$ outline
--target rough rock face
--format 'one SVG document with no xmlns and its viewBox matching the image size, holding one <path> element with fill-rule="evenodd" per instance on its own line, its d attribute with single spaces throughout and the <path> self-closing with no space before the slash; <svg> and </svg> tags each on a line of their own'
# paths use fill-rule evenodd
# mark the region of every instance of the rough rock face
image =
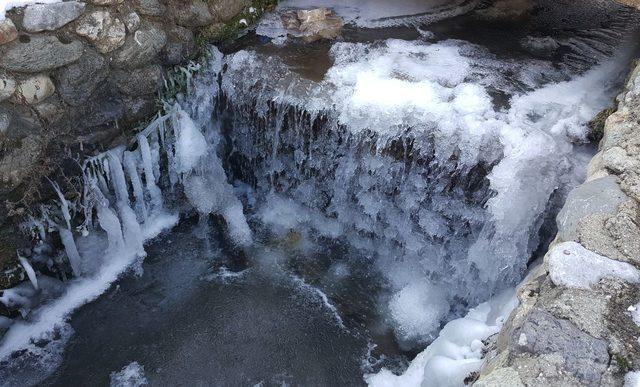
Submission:
<svg viewBox="0 0 640 387">
<path fill-rule="evenodd" d="M 251 4 L 249 0 L 72 0 L 51 4 L 35 4 L 8 12 L 6 20 L 0 21 L 0 291 L 24 279 L 24 273 L 16 259 L 16 247 L 22 244 L 13 221 L 23 215 L 30 200 L 46 200 L 51 190 L 43 181 L 44 176 L 64 169 L 64 157 L 81 158 L 97 149 L 123 142 L 123 133 L 156 113 L 158 92 L 164 83 L 166 67 L 184 63 L 197 55 L 196 36 L 202 28 L 233 18 Z M 0 316 L 7 313 L 0 302 Z"/>
<path fill-rule="evenodd" d="M 589 165 L 587 181 L 569 194 L 567 202 L 557 218 L 558 235 L 542 263 L 521 287 L 519 293 L 520 305 L 512 314 L 499 335 L 495 337 L 476 386 L 623 386 L 626 372 L 640 370 L 640 329 L 631 316 L 640 300 L 640 177 L 640 64 L 632 73 L 625 91 L 618 98 L 618 110 L 607 118 L 599 151 Z"/>
<path fill-rule="evenodd" d="M 308 42 L 312 42 L 322 39 L 335 39 L 340 35 L 343 25 L 343 20 L 332 11 L 326 8 L 315 8 L 315 9 L 291 11 L 285 12 L 281 17 L 284 28 L 291 31 L 292 36 L 299 37 Z"/>
<path fill-rule="evenodd" d="M 37 4 L 26 7 L 23 20 L 23 26 L 26 31 L 31 32 L 52 31 L 58 29 L 71 22 L 80 16 L 84 10 L 86 4 L 76 1 L 70 1 L 68 2 L 58 3 L 47 5 Z"/>
</svg>

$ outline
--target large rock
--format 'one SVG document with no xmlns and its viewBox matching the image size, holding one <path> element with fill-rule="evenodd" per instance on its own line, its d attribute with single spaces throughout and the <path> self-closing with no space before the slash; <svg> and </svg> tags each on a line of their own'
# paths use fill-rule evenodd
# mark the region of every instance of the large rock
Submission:
<svg viewBox="0 0 640 387">
<path fill-rule="evenodd" d="M 175 18 L 177 24 L 187 27 L 201 27 L 213 23 L 215 20 L 208 7 L 202 0 L 190 0 L 188 1 L 173 4 L 171 11 Z"/>
<path fill-rule="evenodd" d="M 157 0 L 135 0 L 134 2 L 136 10 L 142 15 L 151 16 L 162 16 L 166 11 L 166 7 L 161 3 Z"/>
<path fill-rule="evenodd" d="M 5 100 L 12 96 L 14 92 L 16 87 L 16 83 L 14 79 L 7 74 L 0 71 L 0 102 Z"/>
<path fill-rule="evenodd" d="M 128 32 L 131 33 L 135 32 L 139 27 L 141 22 L 140 16 L 135 12 L 130 12 L 130 13 L 126 15 L 122 18 Z"/>
<path fill-rule="evenodd" d="M 612 176 L 608 176 L 602 178 L 589 181 L 571 191 L 567 198 L 565 205 L 557 217 L 558 234 L 563 241 L 577 241 L 577 227 L 580 220 L 587 216 L 595 214 L 607 214 L 614 215 L 619 205 L 627 199 L 627 197 L 618 185 L 616 177 Z"/>
<path fill-rule="evenodd" d="M 168 39 L 167 43 L 162 52 L 161 57 L 164 65 L 176 65 L 182 63 L 196 54 L 196 47 L 195 38 L 192 31 L 186 28 L 178 26 L 175 26 L 167 30 Z"/>
<path fill-rule="evenodd" d="M 115 126 L 116 122 L 123 117 L 125 110 L 124 103 L 122 97 L 115 89 L 112 85 L 105 82 L 98 87 L 91 98 L 84 103 L 78 106 L 73 106 L 70 110 L 70 120 L 75 123 L 78 132 L 92 132 L 91 128 L 104 125 Z M 94 134 L 99 135 L 99 133 Z"/>
<path fill-rule="evenodd" d="M 84 103 L 92 94 L 97 87 L 107 78 L 109 71 L 109 67 L 105 58 L 93 50 L 87 50 L 83 56 L 75 63 L 61 69 L 54 73 L 54 78 L 56 79 L 59 93 L 65 102 L 71 105 L 76 106 Z"/>
<path fill-rule="evenodd" d="M 3 188 L 10 190 L 23 182 L 31 173 L 33 169 L 37 164 L 44 151 L 43 143 L 39 137 L 34 136 L 30 136 L 22 140 L 20 147 L 12 148 L 0 161 L 0 183 L 4 184 Z"/>
<path fill-rule="evenodd" d="M 77 1 L 67 1 L 67 2 L 48 4 L 38 4 L 30 5 L 24 10 L 23 27 L 29 32 L 53 31 L 65 25 L 78 18 L 84 12 L 85 4 Z"/>
<path fill-rule="evenodd" d="M 147 25 L 142 27 L 132 36 L 128 37 L 123 47 L 118 50 L 114 55 L 113 60 L 113 65 L 118 68 L 129 69 L 141 67 L 151 62 L 161 52 L 167 41 L 166 33 L 161 29 L 153 25 Z"/>
<path fill-rule="evenodd" d="M 134 97 L 125 99 L 125 113 L 124 117 L 126 121 L 133 122 L 138 122 L 156 113 L 158 109 L 155 96 L 151 95 L 146 95 L 148 96 Z"/>
<path fill-rule="evenodd" d="M 0 20 L 0 45 L 8 43 L 16 39 L 18 35 L 17 29 L 11 19 L 6 18 L 8 19 Z"/>
<path fill-rule="evenodd" d="M 118 70 L 114 72 L 113 78 L 118 89 L 122 93 L 129 96 L 139 96 L 153 94 L 155 95 L 162 87 L 163 83 L 163 68 L 159 65 L 151 65 L 139 69 L 129 70 Z"/>
<path fill-rule="evenodd" d="M 299 37 L 308 42 L 324 39 L 336 39 L 340 34 L 344 24 L 343 20 L 332 11 L 326 8 L 316 8 L 307 10 L 291 10 L 284 13 L 281 16 L 283 27 L 288 30 L 291 35 Z"/>
<path fill-rule="evenodd" d="M 231 20 L 241 12 L 242 12 L 244 8 L 251 5 L 251 0 L 217 0 L 219 1 L 210 2 L 209 6 L 212 12 L 220 21 L 227 22 Z"/>
<path fill-rule="evenodd" d="M 34 73 L 53 69 L 67 65 L 76 61 L 82 56 L 83 50 L 82 42 L 76 41 L 66 44 L 61 43 L 55 36 L 32 36 L 25 42 L 15 41 L 5 46 L 0 46 L 0 67 L 13 71 L 20 72 Z"/>
<path fill-rule="evenodd" d="M 517 331 L 514 339 L 517 343 L 516 347 L 519 351 L 528 353 L 534 356 L 547 355 L 556 355 L 562 359 L 564 368 L 568 371 L 583 384 L 593 386 L 599 385 L 601 378 L 609 363 L 609 356 L 606 341 L 592 337 L 579 329 L 569 321 L 556 318 L 547 312 L 535 311 L 528 316 L 521 329 Z"/>
<path fill-rule="evenodd" d="M 16 88 L 16 91 L 13 97 L 16 103 L 25 103 L 29 105 L 40 103 L 55 93 L 55 87 L 52 81 L 47 75 L 39 74 L 20 81 Z"/>
<path fill-rule="evenodd" d="M 110 12 L 99 10 L 91 13 L 83 17 L 78 23 L 76 30 L 77 35 L 84 36 L 92 42 L 99 52 L 103 53 L 108 53 L 120 47 L 124 44 L 126 36 L 126 26 L 121 20 L 114 16 Z"/>
</svg>

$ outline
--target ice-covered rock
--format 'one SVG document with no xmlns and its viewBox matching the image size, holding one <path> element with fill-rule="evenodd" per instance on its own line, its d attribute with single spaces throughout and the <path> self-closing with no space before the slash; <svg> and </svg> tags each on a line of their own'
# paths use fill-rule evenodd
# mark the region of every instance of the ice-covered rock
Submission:
<svg viewBox="0 0 640 387">
<path fill-rule="evenodd" d="M 640 282 L 640 272 L 630 264 L 613 260 L 599 255 L 586 249 L 578 243 L 574 242 L 564 242 L 553 247 L 553 249 L 548 253 L 547 260 L 549 267 L 549 274 L 553 282 L 557 285 L 575 288 L 588 289 L 599 282 L 603 278 L 610 277 L 619 278 L 634 283 Z"/>
</svg>

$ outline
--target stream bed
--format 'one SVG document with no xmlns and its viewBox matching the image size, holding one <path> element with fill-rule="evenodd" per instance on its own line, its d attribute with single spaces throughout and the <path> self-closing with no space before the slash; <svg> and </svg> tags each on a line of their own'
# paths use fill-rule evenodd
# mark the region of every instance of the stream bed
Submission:
<svg viewBox="0 0 640 387">
<path fill-rule="evenodd" d="M 535 1 L 535 8 L 502 8 L 478 1 L 386 2 L 284 1 L 253 30 L 230 46 L 211 48 L 206 62 L 186 72 L 188 89 L 137 137 L 135 149 L 115 148 L 84 164 L 86 192 L 79 202 L 68 204 L 62 195 L 60 210 L 68 228 L 34 220 L 43 244 L 52 243 L 44 229 L 55 227 L 74 272 L 83 273 L 67 285 L 39 277 L 45 293 L 57 294 L 10 328 L 0 345 L 0 384 L 89 385 L 310 385 L 419 384 L 423 375 L 437 385 L 458 385 L 481 364 L 483 340 L 498 331 L 513 302 L 512 290 L 555 235 L 555 217 L 567 193 L 581 181 L 596 146 L 588 140 L 588 123 L 599 111 L 612 106 L 634 54 L 638 15 L 606 1 Z M 279 13 L 295 6 L 331 6 L 346 22 L 340 40 L 308 43 L 287 39 L 278 25 Z M 473 319 L 484 333 L 463 343 L 439 333 L 448 322 Z M 455 342 L 456 355 L 437 353 L 444 339 Z M 82 213 L 86 219 L 73 230 L 70 220 Z M 437 355 L 452 362 L 429 362 Z"/>
</svg>

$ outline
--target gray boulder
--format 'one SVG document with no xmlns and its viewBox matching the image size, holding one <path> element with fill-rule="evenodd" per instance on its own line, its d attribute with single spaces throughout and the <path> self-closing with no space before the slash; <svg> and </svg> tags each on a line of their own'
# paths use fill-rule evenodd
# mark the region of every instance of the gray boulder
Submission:
<svg viewBox="0 0 640 387">
<path fill-rule="evenodd" d="M 152 94 L 156 94 L 161 88 L 163 84 L 163 68 L 159 65 L 151 65 L 139 69 L 129 70 L 118 70 L 114 72 L 113 77 L 115 83 L 119 91 L 124 94 L 130 96 L 139 96 Z"/>
<path fill-rule="evenodd" d="M 609 176 L 589 181 L 579 186 L 569 193 L 565 205 L 556 218 L 559 236 L 564 241 L 577 241 L 578 236 L 577 231 L 578 224 L 582 218 L 596 214 L 607 214 L 614 215 L 619 205 L 627 199 L 627 197 L 618 185 L 617 180 L 615 176 Z"/>
<path fill-rule="evenodd" d="M 100 53 L 108 53 L 120 47 L 124 44 L 126 36 L 126 28 L 123 22 L 109 12 L 100 10 L 91 13 L 85 16 L 80 20 L 76 29 L 76 33 L 89 39 Z"/>
<path fill-rule="evenodd" d="M 38 4 L 30 5 L 24 10 L 23 27 L 29 32 L 53 31 L 65 25 L 78 18 L 83 12 L 85 8 L 85 4 L 77 1 L 67 1 L 67 2 L 48 4 Z"/>
<path fill-rule="evenodd" d="M 213 16 L 210 12 L 207 4 L 200 0 L 192 0 L 183 2 L 179 4 L 176 3 L 172 6 L 171 11 L 175 18 L 177 24 L 187 27 L 201 27 L 213 23 L 215 20 Z"/>
<path fill-rule="evenodd" d="M 54 77 L 57 82 L 59 92 L 63 100 L 70 105 L 77 106 L 84 103 L 92 94 L 95 90 L 107 77 L 109 72 L 109 68 L 106 59 L 93 50 L 87 50 L 77 62 L 70 65 L 55 72 Z"/>
<path fill-rule="evenodd" d="M 142 15 L 151 16 L 162 16 L 166 11 L 166 7 L 161 3 L 157 0 L 135 0 L 134 2 L 136 10 Z"/>
<path fill-rule="evenodd" d="M 62 43 L 54 36 L 32 36 L 25 42 L 15 41 L 5 46 L 0 47 L 0 67 L 4 68 L 11 71 L 33 73 L 54 69 L 67 65 L 76 61 L 82 56 L 83 50 L 82 42 L 76 41 L 66 44 Z"/>
<path fill-rule="evenodd" d="M 147 25 L 142 27 L 137 31 L 126 39 L 125 45 L 115 52 L 113 59 L 113 66 L 117 68 L 128 69 L 139 68 L 149 63 L 161 52 L 167 41 L 166 33 L 161 29 L 152 25 Z"/>
<path fill-rule="evenodd" d="M 559 319 L 544 311 L 536 310 L 529 315 L 520 330 L 515 332 L 518 351 L 531 354 L 535 356 L 544 355 L 560 355 L 564 361 L 564 368 L 571 373 L 584 385 L 593 386 L 599 385 L 602 375 L 607 368 L 609 361 L 609 355 L 606 340 L 597 339 L 583 332 L 570 322 L 563 319 Z"/>
<path fill-rule="evenodd" d="M 161 55 L 162 60 L 164 65 L 175 65 L 181 63 L 195 55 L 196 49 L 195 37 L 192 31 L 186 28 L 179 26 L 175 26 L 167 30 L 168 40 L 166 45 Z"/>
</svg>

